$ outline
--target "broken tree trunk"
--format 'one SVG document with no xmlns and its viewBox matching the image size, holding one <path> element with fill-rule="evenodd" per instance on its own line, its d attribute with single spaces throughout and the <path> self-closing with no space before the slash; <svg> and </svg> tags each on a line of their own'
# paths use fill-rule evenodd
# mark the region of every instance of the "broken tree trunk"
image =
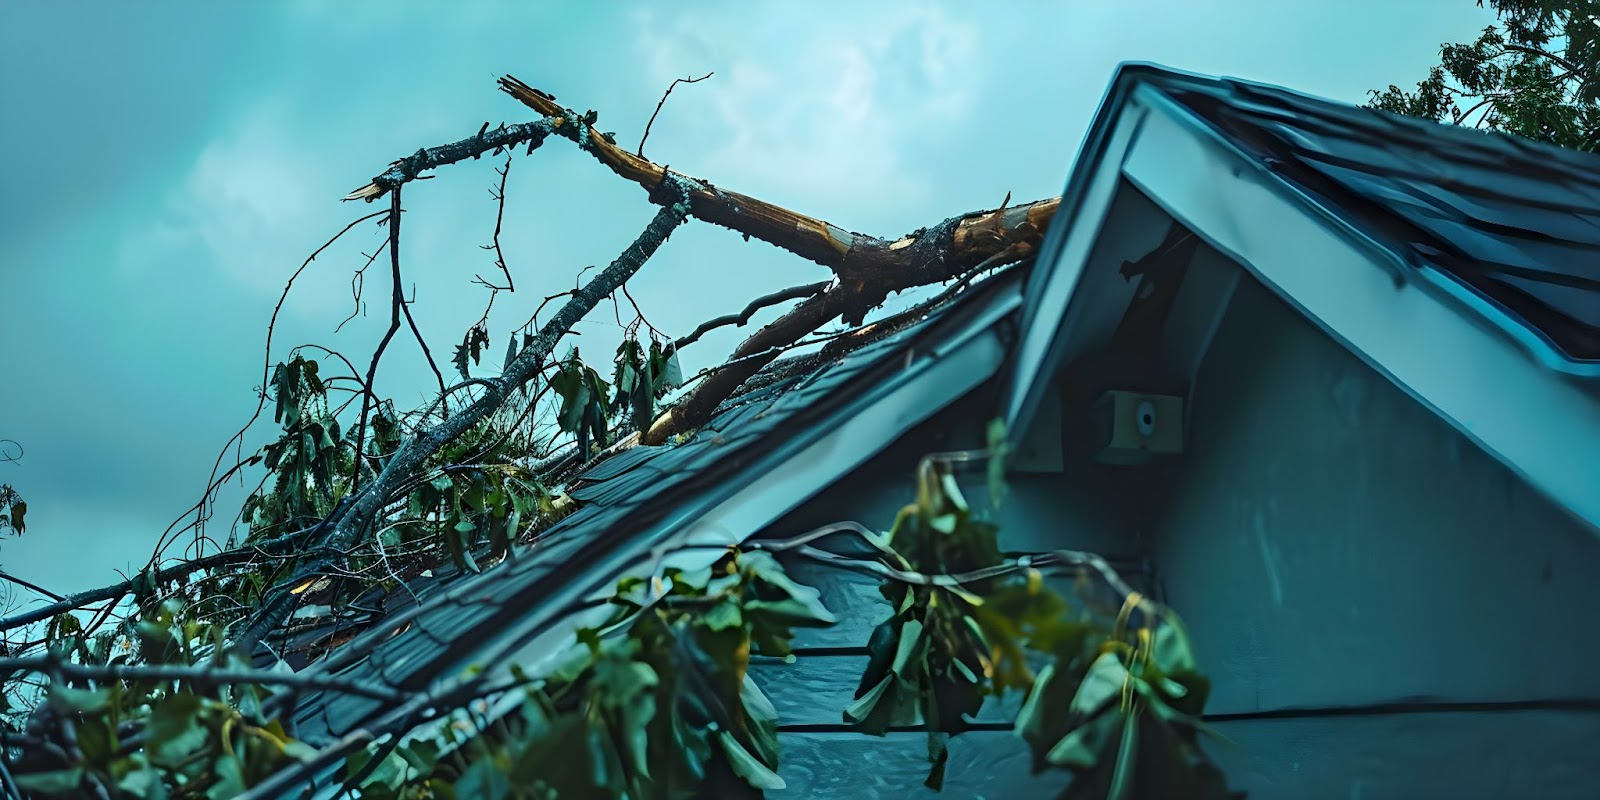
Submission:
<svg viewBox="0 0 1600 800">
<path fill-rule="evenodd" d="M 1036 248 L 1059 203 L 1059 198 L 956 216 L 893 240 L 847 231 L 831 223 L 675 172 L 620 147 L 593 127 L 594 111 L 580 117 L 548 95 L 509 75 L 498 81 L 502 90 L 555 123 L 554 132 L 569 138 L 618 175 L 649 190 L 654 202 L 661 202 L 657 188 L 671 177 L 690 186 L 690 215 L 784 249 L 833 270 L 838 282 L 822 293 L 811 297 L 743 341 L 731 356 L 734 363 L 709 376 L 640 435 L 642 444 L 662 444 L 672 435 L 698 427 L 726 397 L 777 356 L 778 349 L 796 343 L 836 317 L 854 325 L 895 291 L 955 279 L 976 265 L 1006 252 L 1018 260 Z"/>
</svg>

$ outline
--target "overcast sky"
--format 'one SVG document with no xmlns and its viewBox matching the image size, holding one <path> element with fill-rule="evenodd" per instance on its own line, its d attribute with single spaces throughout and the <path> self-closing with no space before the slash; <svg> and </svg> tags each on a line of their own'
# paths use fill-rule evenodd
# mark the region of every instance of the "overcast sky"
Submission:
<svg viewBox="0 0 1600 800">
<path fill-rule="evenodd" d="M 27 536 L 0 543 L 3 569 L 65 592 L 101 586 L 144 561 L 165 525 L 197 499 L 219 449 L 252 409 L 263 362 L 264 327 L 286 279 L 314 248 L 368 208 L 338 202 L 397 156 L 473 134 L 483 122 L 524 121 L 531 113 L 495 89 L 497 75 L 512 73 L 572 107 L 599 111 L 599 125 L 631 149 L 671 79 L 716 71 L 712 80 L 676 89 L 653 129 L 645 154 L 680 171 L 864 232 L 891 237 L 961 212 L 1057 194 L 1116 63 L 1130 59 L 1272 83 L 1355 103 L 1371 88 L 1421 79 L 1444 41 L 1468 40 L 1491 19 L 1470 0 L 1059 0 L 1055 2 L 568 3 L 361 3 L 0 3 L 0 436 L 23 443 L 26 459 L 0 470 L 30 501 Z M 512 165 L 503 244 L 519 290 L 496 301 L 495 342 L 526 319 L 539 297 L 571 286 L 577 268 L 610 261 L 654 213 L 643 194 L 560 139 Z M 405 268 L 418 293 L 414 312 L 440 360 L 481 313 L 486 293 L 468 280 L 491 269 L 493 161 L 451 166 L 406 190 Z M 679 335 L 768 291 L 828 277 L 820 267 L 720 229 L 693 223 L 678 231 L 630 286 L 652 324 Z M 350 275 L 382 234 L 366 226 L 312 264 L 288 299 L 272 357 L 311 341 L 364 357 L 386 325 L 387 275 L 375 273 L 367 289 L 374 313 L 332 333 L 351 308 Z M 413 406 L 433 379 L 414 345 L 397 338 L 379 373 L 380 389 Z M 591 359 L 607 361 L 618 325 L 607 305 L 580 328 Z M 687 371 L 719 361 L 746 331 L 727 329 L 683 353 Z"/>
</svg>

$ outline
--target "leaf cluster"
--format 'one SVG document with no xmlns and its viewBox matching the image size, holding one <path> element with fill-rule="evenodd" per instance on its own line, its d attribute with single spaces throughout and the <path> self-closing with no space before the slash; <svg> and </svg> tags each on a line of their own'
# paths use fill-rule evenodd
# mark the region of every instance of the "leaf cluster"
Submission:
<svg viewBox="0 0 1600 800">
<path fill-rule="evenodd" d="M 1600 20 L 1587 0 L 1489 0 L 1499 22 L 1486 28 L 1474 42 L 1441 44 L 1441 62 L 1410 92 L 1395 86 L 1371 91 L 1369 107 L 1400 114 L 1506 132 L 1579 150 L 1600 150 Z"/>
<path fill-rule="evenodd" d="M 389 755 L 366 789 L 370 797 L 579 798 L 629 798 L 752 797 L 784 785 L 778 774 L 777 711 L 747 674 L 750 655 L 787 655 L 793 627 L 829 625 L 834 621 L 813 589 L 792 582 L 771 555 L 731 551 L 711 568 L 695 571 L 668 570 L 658 577 L 623 580 L 611 602 L 615 612 L 605 625 L 578 632 L 579 647 L 555 664 L 544 679 L 530 684 L 516 711 L 497 721 L 481 736 L 459 737 L 452 727 L 441 741 L 425 740 Z M 350 760 L 352 776 L 369 765 L 371 753 Z"/>
<path fill-rule="evenodd" d="M 212 686 L 178 679 L 71 680 L 56 676 L 47 687 L 44 702 L 32 712 L 35 720 L 54 719 L 62 740 L 42 750 L 14 776 L 19 787 L 41 798 L 113 797 L 118 798 L 230 798 L 296 760 L 310 757 L 314 749 L 290 737 L 280 722 L 263 712 L 268 689 L 254 684 Z M 116 643 L 109 634 L 89 637 L 65 615 L 51 624 L 51 657 L 61 662 L 98 667 L 115 667 L 139 661 L 153 665 L 209 665 L 217 668 L 246 667 L 222 645 L 222 628 L 192 616 L 182 604 L 171 600 L 139 622 L 128 639 Z"/>
<path fill-rule="evenodd" d="M 1134 594 L 1112 622 L 1073 609 L 1066 598 L 1046 585 L 1042 571 L 1000 553 L 996 526 L 975 517 L 947 463 L 929 459 L 919 468 L 917 501 L 903 508 L 880 548 L 899 573 L 881 587 L 895 614 L 875 630 L 868 645 L 869 661 L 845 718 L 867 732 L 881 735 L 893 727 L 922 727 L 929 731 L 931 768 L 926 785 L 939 789 L 948 757 L 943 735 L 962 732 L 987 698 L 1012 690 L 1027 693 L 1015 728 L 1034 753 L 1034 771 L 1061 767 L 1077 774 L 1066 797 L 1227 797 L 1225 785 L 1196 743 L 1209 684 L 1197 670 L 1186 635 L 1175 615 Z"/>
</svg>

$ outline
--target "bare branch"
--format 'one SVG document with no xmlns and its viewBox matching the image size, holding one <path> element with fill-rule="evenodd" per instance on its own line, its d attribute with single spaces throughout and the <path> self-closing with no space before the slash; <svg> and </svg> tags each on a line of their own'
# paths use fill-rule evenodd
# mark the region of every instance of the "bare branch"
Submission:
<svg viewBox="0 0 1600 800">
<path fill-rule="evenodd" d="M 488 153 L 495 154 L 527 143 L 529 152 L 539 146 L 547 136 L 561 124 L 560 120 L 546 118 L 532 122 L 500 126 L 490 131 L 487 122 L 477 135 L 452 143 L 419 150 L 414 154 L 391 163 L 385 172 L 373 178 L 370 183 L 346 195 L 343 199 L 373 201 L 403 184 L 418 178 L 419 173 L 440 166 L 451 164 Z"/>
<path fill-rule="evenodd" d="M 674 349 L 680 350 L 696 341 L 706 333 L 717 328 L 731 325 L 742 326 L 746 324 L 757 310 L 788 301 L 814 296 L 828 289 L 831 283 L 829 280 L 816 283 L 791 287 L 760 297 L 752 301 L 739 313 L 720 316 L 704 322 L 688 335 L 677 340 L 674 345 Z"/>
<path fill-rule="evenodd" d="M 664 202 L 656 190 L 671 176 L 690 182 L 690 213 L 697 218 L 767 242 L 833 270 L 845 284 L 856 283 L 882 291 L 857 291 L 857 304 L 841 310 L 852 324 L 860 322 L 860 313 L 878 303 L 895 286 L 913 286 L 947 280 L 1018 239 L 1038 240 L 1060 202 L 1058 197 L 993 211 L 963 215 L 893 240 L 849 232 L 833 224 L 674 172 L 621 148 L 593 128 L 593 112 L 583 117 L 556 103 L 552 97 L 508 75 L 498 81 L 502 90 L 553 122 L 555 132 L 571 140 L 618 175 L 651 191 L 653 202 Z"/>
<path fill-rule="evenodd" d="M 18 578 L 0 570 L 0 580 L 4 580 L 15 584 L 56 601 L 66 600 L 63 596 L 23 579 Z"/>
<path fill-rule="evenodd" d="M 221 669 L 203 666 L 157 665 L 111 665 L 101 666 L 76 663 L 48 656 L 0 658 L 0 673 L 24 670 L 58 675 L 66 678 L 101 681 L 119 681 L 172 680 L 206 686 L 237 685 L 245 684 L 290 686 L 299 689 L 330 690 L 392 702 L 408 699 L 408 694 L 368 681 L 356 681 L 324 675 L 235 668 Z"/>
<path fill-rule="evenodd" d="M 710 72 L 699 78 L 685 78 L 675 79 L 668 87 L 648 121 L 636 153 L 638 157 L 643 158 L 643 147 L 648 138 L 653 123 L 673 90 L 678 84 L 694 84 L 714 76 L 714 72 Z"/>
</svg>

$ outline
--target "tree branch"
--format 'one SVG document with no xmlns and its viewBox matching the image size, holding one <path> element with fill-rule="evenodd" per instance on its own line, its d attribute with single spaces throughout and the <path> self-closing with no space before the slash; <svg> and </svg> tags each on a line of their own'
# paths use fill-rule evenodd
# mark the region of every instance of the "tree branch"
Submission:
<svg viewBox="0 0 1600 800">
<path fill-rule="evenodd" d="M 346 195 L 343 199 L 373 201 L 397 187 L 418 178 L 420 172 L 472 158 L 476 159 L 486 153 L 497 154 L 503 150 L 527 144 L 529 152 L 538 147 L 543 141 L 562 122 L 546 118 L 532 122 L 500 126 L 490 131 L 487 122 L 477 135 L 453 143 L 418 150 L 415 154 L 392 162 L 387 170 L 372 179 L 370 183 Z"/>
<path fill-rule="evenodd" d="M 347 512 L 325 521 L 330 527 L 317 544 L 335 553 L 355 547 L 392 494 L 422 468 L 432 454 L 498 409 L 513 392 L 535 377 L 562 337 L 596 305 L 634 275 L 688 214 L 687 198 L 691 185 L 677 178 L 668 187 L 676 190 L 680 201 L 664 206 L 629 247 L 591 282 L 576 291 L 497 378 L 480 379 L 486 390 L 477 400 L 437 424 L 406 439 L 385 464 L 376 479 L 353 495 Z M 295 596 L 288 590 L 313 575 L 321 574 L 332 565 L 331 557 L 325 556 L 297 567 L 294 576 L 278 586 L 233 642 L 237 646 L 250 650 L 286 615 Z"/>
<path fill-rule="evenodd" d="M 636 153 L 638 157 L 643 158 L 643 148 L 654 122 L 674 88 L 681 83 L 686 84 L 698 83 L 713 76 L 715 72 L 710 72 L 699 78 L 685 78 L 675 79 L 668 87 L 648 121 Z"/>
<path fill-rule="evenodd" d="M 62 601 L 66 599 L 63 596 L 23 579 L 18 578 L 0 570 L 0 579 L 13 583 L 56 601 Z"/>
<path fill-rule="evenodd" d="M 148 579 L 151 585 L 159 585 L 186 578 L 194 573 L 218 567 L 250 562 L 258 558 L 283 556 L 303 547 L 305 539 L 315 527 L 291 532 L 247 546 L 179 562 L 150 574 Z M 119 599 L 133 590 L 136 578 L 64 597 L 56 602 L 0 620 L 0 632 L 43 621 L 59 614 L 81 608 L 97 602 Z"/>
<path fill-rule="evenodd" d="M 102 681 L 172 680 L 208 686 L 249 684 L 290 686 L 302 690 L 331 690 L 391 702 L 403 701 L 411 695 L 368 681 L 356 681 L 319 674 L 231 668 L 221 669 L 203 666 L 159 665 L 107 665 L 103 666 L 80 664 L 46 656 L 18 658 L 0 658 L 0 674 L 16 671 L 28 671 L 55 674 L 68 678 Z"/>
<path fill-rule="evenodd" d="M 742 342 L 730 357 L 731 365 L 708 377 L 676 404 L 662 413 L 640 437 L 640 444 L 657 445 L 665 442 L 670 436 L 697 428 L 710 418 L 718 406 L 747 380 L 776 358 L 785 348 L 800 340 L 831 320 L 859 306 L 863 290 L 855 286 L 840 284 L 807 299 Z M 1017 240 L 957 275 L 947 276 L 962 278 L 952 290 L 957 289 L 983 270 L 1019 260 L 1036 250 L 1036 242 L 1028 240 Z M 864 292 L 873 297 L 877 297 L 878 289 L 868 287 Z M 942 263 L 946 268 L 957 261 L 948 260 Z M 917 308 L 925 312 L 930 305 L 925 304 Z"/>
<path fill-rule="evenodd" d="M 1058 206 L 1058 197 L 1014 207 L 962 215 L 891 241 L 848 231 L 830 223 L 674 172 L 621 148 L 593 128 L 594 113 L 581 117 L 557 103 L 552 97 L 509 75 L 498 81 L 501 89 L 549 120 L 555 132 L 571 140 L 618 175 L 651 191 L 654 202 L 662 202 L 655 190 L 669 177 L 683 178 L 691 184 L 689 207 L 692 216 L 774 245 L 833 270 L 843 282 L 892 286 L 914 286 L 948 279 L 1020 238 L 1037 240 Z M 871 306 L 873 293 L 861 292 L 860 300 Z"/>
<path fill-rule="evenodd" d="M 814 296 L 828 289 L 832 281 L 824 281 L 806 285 L 791 287 L 763 296 L 752 301 L 739 313 L 720 316 L 704 322 L 688 335 L 678 339 L 674 344 L 674 350 L 680 350 L 695 342 L 706 333 L 717 328 L 731 325 L 742 326 L 748 322 L 755 312 L 763 308 L 789 301 Z"/>
</svg>

